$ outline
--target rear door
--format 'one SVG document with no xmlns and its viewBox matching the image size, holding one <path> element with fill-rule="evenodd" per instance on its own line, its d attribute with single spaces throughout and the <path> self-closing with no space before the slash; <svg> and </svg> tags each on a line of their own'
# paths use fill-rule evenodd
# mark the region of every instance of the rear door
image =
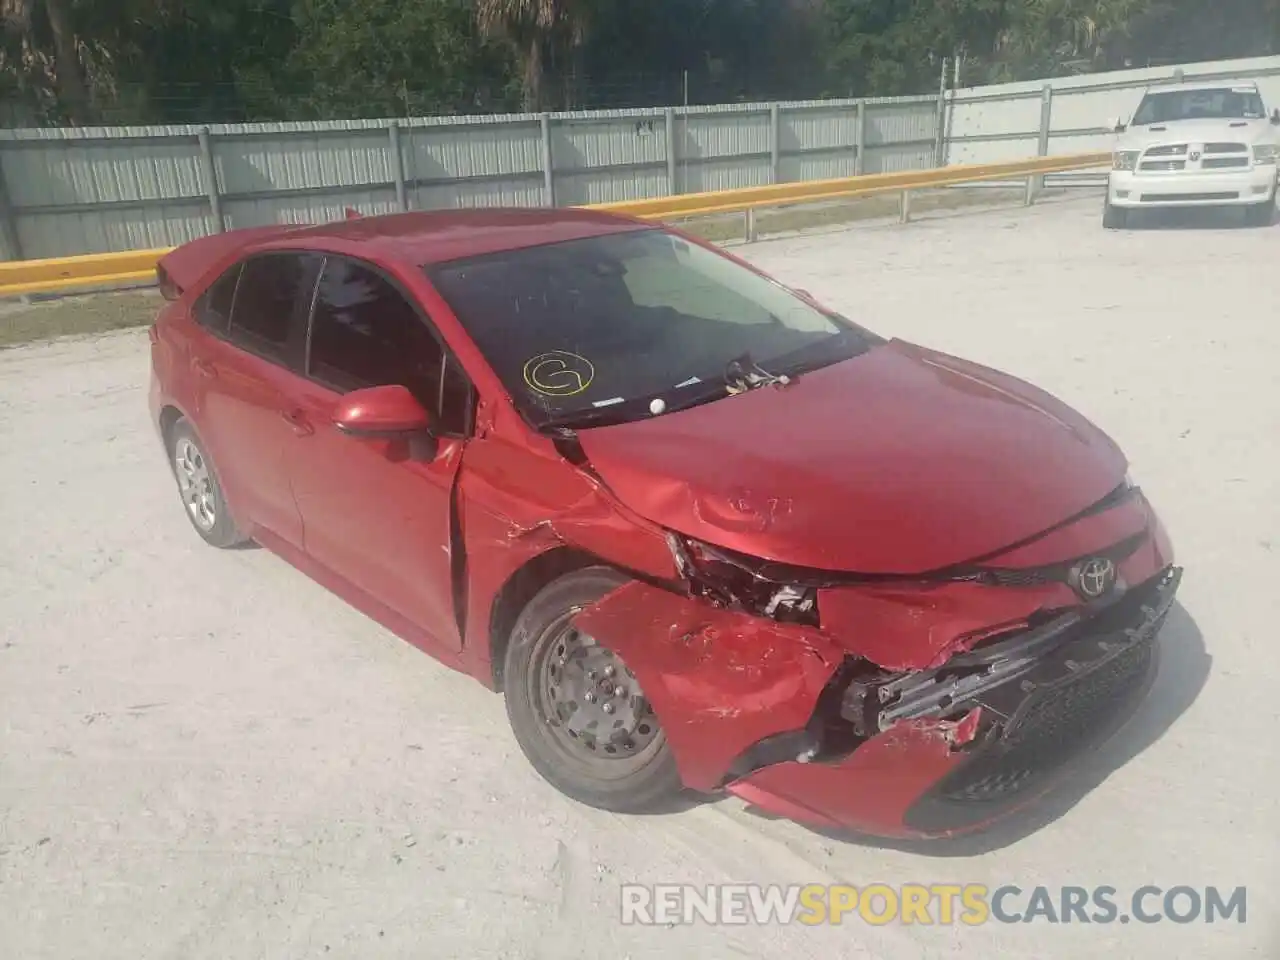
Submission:
<svg viewBox="0 0 1280 960">
<path fill-rule="evenodd" d="M 459 650 L 462 643 L 453 606 L 450 541 L 451 497 L 471 422 L 473 388 L 425 315 L 391 277 L 364 261 L 329 255 L 318 284 L 308 338 L 305 372 L 307 381 L 296 393 L 303 418 L 315 431 L 296 442 L 289 460 L 292 486 L 305 528 L 305 550 L 317 561 L 416 626 L 447 650 Z M 352 390 L 381 385 L 404 385 L 434 417 L 440 450 L 431 462 L 410 460 L 407 442 L 363 439 L 341 434 L 331 422 L 341 395 Z"/>
<path fill-rule="evenodd" d="M 197 425 L 218 466 L 222 483 L 238 519 L 252 536 L 259 527 L 297 547 L 302 545 L 302 521 L 291 491 L 284 458 L 305 428 L 296 421 L 297 405 L 289 396 L 296 386 L 304 352 L 307 312 L 322 257 L 304 253 L 271 253 L 251 257 L 229 269 L 195 304 L 195 320 L 205 334 L 192 350 Z"/>
</svg>

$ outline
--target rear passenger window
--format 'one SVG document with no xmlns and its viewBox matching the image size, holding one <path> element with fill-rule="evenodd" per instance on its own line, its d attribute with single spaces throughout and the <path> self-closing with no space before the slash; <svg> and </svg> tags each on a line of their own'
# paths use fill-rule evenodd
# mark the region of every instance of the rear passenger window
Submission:
<svg viewBox="0 0 1280 960">
<path fill-rule="evenodd" d="M 236 288 L 241 272 L 242 264 L 238 263 L 221 275 L 198 300 L 194 310 L 196 322 L 213 332 L 224 335 L 228 332 Z"/>
<path fill-rule="evenodd" d="M 271 254 L 252 258 L 245 262 L 236 291 L 230 329 L 231 340 L 270 359 L 281 360 L 285 358 L 302 292 L 314 275 L 312 258 L 294 254 Z"/>
<path fill-rule="evenodd" d="M 471 385 L 412 304 L 385 278 L 358 263 L 335 257 L 328 258 L 318 286 L 310 335 L 307 375 L 341 392 L 374 386 L 403 385 L 435 416 L 440 431 L 455 435 L 466 434 L 469 422 Z"/>
</svg>

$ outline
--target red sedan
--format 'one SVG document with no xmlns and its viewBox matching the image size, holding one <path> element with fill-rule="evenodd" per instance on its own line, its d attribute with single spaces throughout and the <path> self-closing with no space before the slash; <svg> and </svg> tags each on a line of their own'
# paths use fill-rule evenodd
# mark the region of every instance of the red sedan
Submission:
<svg viewBox="0 0 1280 960">
<path fill-rule="evenodd" d="M 1156 665 L 1156 636 L 1180 583 L 1167 536 L 1113 441 L 1081 415 L 1017 378 L 869 331 L 719 250 L 665 227 L 583 210 L 471 210 L 355 219 L 328 225 L 260 227 L 194 240 L 163 258 L 157 273 L 168 302 L 152 329 L 151 410 L 194 530 L 216 548 L 256 540 L 408 641 L 504 694 L 512 729 L 531 765 L 565 794 L 597 807 L 631 812 L 662 806 L 683 791 L 736 794 L 752 804 L 805 822 L 897 837 L 946 836 L 977 828 L 1041 795 L 1075 757 L 1117 729 L 1145 694 Z"/>
</svg>

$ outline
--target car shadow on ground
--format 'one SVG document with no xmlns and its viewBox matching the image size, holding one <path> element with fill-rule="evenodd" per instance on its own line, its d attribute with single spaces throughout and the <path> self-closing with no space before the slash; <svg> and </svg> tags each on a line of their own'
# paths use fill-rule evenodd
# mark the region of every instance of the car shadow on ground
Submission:
<svg viewBox="0 0 1280 960">
<path fill-rule="evenodd" d="M 1192 705 L 1207 682 L 1212 661 L 1197 624 L 1181 604 L 1174 602 L 1160 635 L 1160 663 L 1149 693 L 1130 720 L 1105 744 L 1080 759 L 1055 790 L 1023 810 L 1011 814 L 980 833 L 946 840 L 896 841 L 820 829 L 811 832 L 843 843 L 942 858 L 979 856 L 1012 846 L 1064 816 L 1112 774 L 1156 743 Z"/>
</svg>

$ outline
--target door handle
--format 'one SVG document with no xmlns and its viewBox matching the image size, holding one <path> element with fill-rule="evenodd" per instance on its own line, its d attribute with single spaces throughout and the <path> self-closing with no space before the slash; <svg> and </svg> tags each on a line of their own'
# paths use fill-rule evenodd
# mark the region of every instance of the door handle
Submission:
<svg viewBox="0 0 1280 960">
<path fill-rule="evenodd" d="M 193 367 L 197 374 L 206 378 L 212 379 L 217 377 L 217 369 L 211 362 L 203 360 L 197 359 L 193 361 Z"/>
<path fill-rule="evenodd" d="M 301 436 L 309 435 L 314 433 L 314 428 L 309 421 L 302 410 L 291 410 L 281 411 L 281 415 L 284 420 L 289 423 L 296 435 Z"/>
</svg>

